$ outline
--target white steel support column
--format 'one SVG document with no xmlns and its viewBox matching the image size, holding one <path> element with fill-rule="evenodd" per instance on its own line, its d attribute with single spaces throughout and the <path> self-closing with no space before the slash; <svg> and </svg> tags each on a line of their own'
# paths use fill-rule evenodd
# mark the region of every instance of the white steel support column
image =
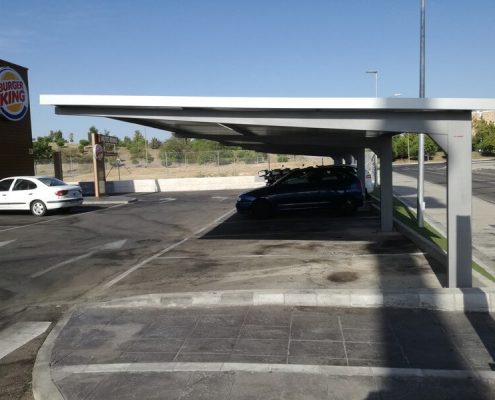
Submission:
<svg viewBox="0 0 495 400">
<path fill-rule="evenodd" d="M 472 230 L 471 226 L 472 198 L 472 170 L 471 147 L 471 121 L 456 124 L 457 132 L 449 134 L 448 156 L 447 220 L 448 224 L 448 286 L 452 288 L 464 288 L 472 286 Z"/>
<path fill-rule="evenodd" d="M 362 183 L 364 188 L 365 186 L 365 149 L 361 148 L 354 153 L 354 157 L 356 158 L 357 162 L 357 169 L 358 177 Z"/>
<path fill-rule="evenodd" d="M 392 180 L 392 136 L 383 136 L 380 140 L 380 177 L 381 219 L 381 230 L 386 232 L 393 230 L 393 203 Z"/>
</svg>

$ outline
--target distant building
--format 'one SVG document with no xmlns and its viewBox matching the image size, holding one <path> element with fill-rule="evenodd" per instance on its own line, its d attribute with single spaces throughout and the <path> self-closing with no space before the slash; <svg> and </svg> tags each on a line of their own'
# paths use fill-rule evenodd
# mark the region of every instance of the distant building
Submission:
<svg viewBox="0 0 495 400">
<path fill-rule="evenodd" d="M 29 100 L 28 77 L 26 68 L 0 59 L 0 178 L 15 175 L 34 175 L 34 163 L 33 156 L 31 122 L 29 104 Z"/>
</svg>

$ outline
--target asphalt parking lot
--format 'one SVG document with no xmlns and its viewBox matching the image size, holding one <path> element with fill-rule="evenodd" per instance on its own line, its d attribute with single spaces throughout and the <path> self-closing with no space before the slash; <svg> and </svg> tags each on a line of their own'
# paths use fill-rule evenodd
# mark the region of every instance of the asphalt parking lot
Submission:
<svg viewBox="0 0 495 400">
<path fill-rule="evenodd" d="M 285 214 L 266 220 L 250 220 L 235 214 L 230 215 L 211 229 L 194 235 L 180 245 L 167 249 L 109 287 L 105 295 L 106 299 L 151 293 L 251 289 L 303 289 L 440 287 L 446 276 L 436 264 L 432 270 L 432 261 L 411 242 L 397 232 L 383 233 L 379 231 L 379 217 L 370 209 L 365 209 L 351 217 L 341 217 L 321 212 L 305 212 Z"/>
<path fill-rule="evenodd" d="M 0 279 L 0 296 L 4 302 L 2 311 L 14 304 L 24 307 L 31 305 L 73 303 L 96 296 L 110 298 L 149 293 L 211 290 L 283 288 L 367 288 L 440 287 L 446 278 L 444 272 L 406 238 L 396 232 L 382 233 L 379 228 L 379 216 L 369 207 L 365 207 L 354 216 L 344 217 L 323 211 L 285 213 L 268 220 L 251 220 L 236 214 L 233 208 L 238 192 L 232 191 L 178 193 L 170 197 L 162 193 L 138 195 L 138 202 L 121 206 L 84 206 L 76 208 L 69 214 L 54 214 L 40 219 L 25 213 L 0 213 L 0 260 L 2 271 Z"/>
</svg>

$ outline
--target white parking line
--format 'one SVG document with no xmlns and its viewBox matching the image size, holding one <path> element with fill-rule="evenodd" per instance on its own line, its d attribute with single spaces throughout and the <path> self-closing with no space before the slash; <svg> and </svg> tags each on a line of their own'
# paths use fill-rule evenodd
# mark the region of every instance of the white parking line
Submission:
<svg viewBox="0 0 495 400">
<path fill-rule="evenodd" d="M 16 241 L 18 239 L 12 239 L 14 240 L 0 241 L 0 247 L 6 246 L 7 245 L 11 243 Z"/>
<path fill-rule="evenodd" d="M 219 196 L 214 196 L 212 197 L 211 198 L 211 199 L 223 201 L 229 199 L 229 197 Z"/>
<path fill-rule="evenodd" d="M 96 288 L 92 293 L 97 293 L 104 290 L 108 289 L 134 272 L 143 266 L 166 253 L 186 242 L 191 239 L 198 237 L 201 233 L 233 214 L 237 210 L 231 209 L 226 213 L 206 225 L 191 235 L 173 244 L 162 250 L 150 257 L 137 264 L 117 276 L 108 282 Z"/>
<path fill-rule="evenodd" d="M 37 272 L 30 275 L 30 278 L 36 278 L 61 267 L 74 262 L 79 261 L 83 259 L 88 258 L 100 251 L 118 250 L 124 245 L 127 239 L 117 241 L 108 243 L 104 245 L 93 248 L 92 250 L 84 254 L 68 259 L 64 261 L 51 266 L 43 270 Z"/>
<path fill-rule="evenodd" d="M 51 222 L 62 220 L 70 218 L 77 216 L 87 215 L 90 214 L 103 211 L 111 208 L 118 207 L 125 205 L 126 204 L 117 204 L 105 208 L 92 211 L 89 211 L 81 213 L 69 215 L 63 217 L 48 219 L 41 221 L 29 224 L 16 226 L 8 228 L 2 229 L 0 229 L 0 232 L 3 232 L 18 229 L 29 227 L 36 225 L 45 224 Z"/>
<path fill-rule="evenodd" d="M 49 328 L 51 322 L 18 322 L 8 327 L 4 330 L 0 332 L 0 359 L 12 352 L 43 333 Z"/>
</svg>

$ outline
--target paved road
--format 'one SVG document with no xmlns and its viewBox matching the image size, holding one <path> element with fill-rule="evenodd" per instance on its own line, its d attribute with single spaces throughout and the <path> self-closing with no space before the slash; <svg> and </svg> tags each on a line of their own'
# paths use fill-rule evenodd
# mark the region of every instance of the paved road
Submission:
<svg viewBox="0 0 495 400">
<path fill-rule="evenodd" d="M 473 190 L 473 195 L 491 203 L 495 203 L 495 162 L 490 162 L 492 163 L 473 164 L 472 180 Z M 445 186 L 447 181 L 447 168 L 445 163 L 437 163 L 433 164 L 425 164 L 425 180 L 432 183 Z M 403 165 L 393 165 L 393 171 L 399 173 L 412 177 L 417 177 L 418 164 L 405 164 Z"/>
</svg>

